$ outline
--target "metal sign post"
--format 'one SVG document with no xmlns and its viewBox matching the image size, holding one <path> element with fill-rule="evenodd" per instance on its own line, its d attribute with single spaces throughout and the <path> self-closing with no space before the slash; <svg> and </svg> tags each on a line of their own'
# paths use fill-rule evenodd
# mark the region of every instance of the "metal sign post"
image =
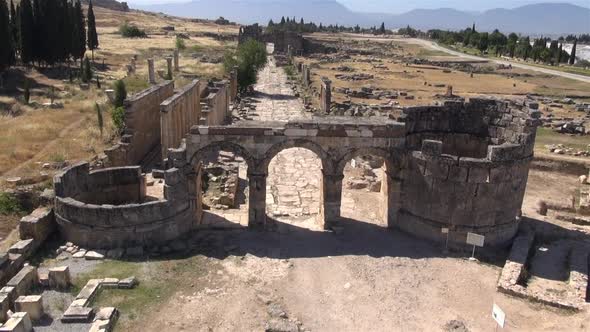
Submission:
<svg viewBox="0 0 590 332">
<path fill-rule="evenodd" d="M 441 231 L 442 234 L 446 234 L 446 236 L 445 247 L 444 252 L 447 252 L 448 250 L 449 232 L 449 228 L 442 228 Z"/>
<path fill-rule="evenodd" d="M 467 235 L 466 243 L 472 245 L 473 245 L 472 255 L 470 259 L 471 261 L 475 261 L 476 260 L 474 256 L 476 246 L 481 247 L 485 246 L 484 245 L 485 236 L 469 232 Z"/>
</svg>

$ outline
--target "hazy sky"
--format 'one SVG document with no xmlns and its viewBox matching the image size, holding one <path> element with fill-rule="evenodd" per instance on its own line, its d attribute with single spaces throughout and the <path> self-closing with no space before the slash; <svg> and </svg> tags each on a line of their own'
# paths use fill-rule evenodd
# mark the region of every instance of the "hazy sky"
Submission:
<svg viewBox="0 0 590 332">
<path fill-rule="evenodd" d="M 553 3 L 560 2 L 565 2 L 575 4 L 586 7 L 590 7 L 590 0 L 498 0 L 403 0 L 338 0 L 339 2 L 356 11 L 376 12 L 399 13 L 406 12 L 413 9 L 426 8 L 426 9 L 441 8 L 453 8 L 468 11 L 480 11 L 495 8 L 513 8 L 527 4 L 549 2 Z M 189 2 L 192 0 L 126 0 L 130 4 L 157 4 L 175 2 Z M 219 0 L 219 3 L 228 2 L 237 0 Z M 273 1 L 271 0 L 247 0 L 250 1 Z M 290 1 L 288 0 L 277 0 L 280 1 Z M 295 2 L 300 0 L 291 0 Z"/>
</svg>

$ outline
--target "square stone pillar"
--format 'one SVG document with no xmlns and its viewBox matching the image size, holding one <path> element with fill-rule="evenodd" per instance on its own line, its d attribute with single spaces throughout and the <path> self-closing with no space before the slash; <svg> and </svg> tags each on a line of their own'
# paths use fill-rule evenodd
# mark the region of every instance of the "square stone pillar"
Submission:
<svg viewBox="0 0 590 332">
<path fill-rule="evenodd" d="M 383 172 L 382 193 L 384 195 L 382 204 L 384 221 L 388 228 L 393 228 L 399 221 L 398 216 L 401 206 L 402 194 L 401 183 L 402 181 L 399 172 L 394 174 L 391 170 L 385 170 L 384 174 Z"/>
<path fill-rule="evenodd" d="M 28 313 L 32 321 L 39 321 L 43 317 L 44 313 L 42 297 L 39 295 L 30 295 L 28 296 L 20 296 L 15 302 L 15 310 L 18 312 L 24 312 Z"/>
<path fill-rule="evenodd" d="M 249 207 L 248 224 L 250 228 L 263 228 L 266 223 L 266 184 L 267 174 L 248 174 L 249 184 Z"/>
<path fill-rule="evenodd" d="M 230 97 L 232 103 L 236 100 L 238 91 L 238 68 L 239 67 L 235 66 L 230 73 Z"/>
<path fill-rule="evenodd" d="M 151 84 L 156 84 L 155 74 L 154 67 L 154 60 L 150 58 L 151 59 L 147 59 L 148 67 L 148 82 Z"/>
<path fill-rule="evenodd" d="M 320 109 L 324 112 L 328 112 L 330 111 L 331 103 L 331 82 L 328 78 L 324 77 L 322 77 L 320 96 Z"/>
<path fill-rule="evenodd" d="M 175 49 L 173 54 L 174 60 L 174 71 L 177 72 L 179 71 L 179 50 Z"/>
<path fill-rule="evenodd" d="M 343 174 L 331 174 L 323 173 L 321 188 L 322 189 L 321 196 L 322 202 L 320 205 L 320 223 L 323 222 L 324 229 L 329 229 L 339 220 L 341 216 L 342 184 L 344 176 Z"/>
<path fill-rule="evenodd" d="M 167 74 L 169 75 L 168 79 L 172 79 L 173 75 L 172 77 L 173 69 L 172 64 L 173 58 L 171 57 L 166 57 L 167 67 Z"/>
</svg>

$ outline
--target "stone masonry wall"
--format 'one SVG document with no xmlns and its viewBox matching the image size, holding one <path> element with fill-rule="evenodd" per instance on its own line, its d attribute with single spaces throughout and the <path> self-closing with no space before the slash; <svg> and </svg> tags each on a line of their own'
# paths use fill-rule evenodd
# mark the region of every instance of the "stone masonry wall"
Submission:
<svg viewBox="0 0 590 332">
<path fill-rule="evenodd" d="M 88 164 L 79 164 L 63 172 L 55 177 L 55 217 L 59 230 L 66 240 L 87 248 L 106 249 L 139 246 L 148 246 L 160 244 L 174 239 L 188 232 L 192 229 L 194 221 L 194 204 L 189 200 L 187 179 L 180 170 L 173 168 L 165 171 L 164 199 L 156 201 L 116 205 L 108 204 L 93 204 L 75 199 L 86 195 L 80 193 L 89 184 L 95 182 L 109 183 L 115 180 L 114 186 L 118 185 L 127 186 L 126 180 L 121 183 L 116 182 L 121 178 L 110 176 L 125 170 L 116 168 L 92 173 L 88 173 Z"/>
<path fill-rule="evenodd" d="M 200 93 L 200 84 L 198 80 L 195 80 L 184 87 L 178 92 L 171 97 L 162 102 L 160 106 L 160 119 L 161 123 L 160 128 L 161 142 L 162 160 L 166 159 L 168 149 L 173 148 L 178 148 L 182 140 L 189 131 L 190 127 L 199 123 L 201 116 Z"/>
<path fill-rule="evenodd" d="M 207 107 L 202 112 L 202 118 L 200 124 L 205 125 L 215 126 L 224 124 L 230 115 L 230 89 L 228 81 L 223 81 L 214 84 L 213 86 L 209 86 L 202 92 L 202 99 Z"/>
<path fill-rule="evenodd" d="M 537 121 L 536 111 L 516 108 L 509 108 L 507 104 L 490 100 L 473 100 L 468 103 L 450 103 L 442 107 L 425 107 L 407 109 L 405 118 L 408 135 L 408 165 L 402 173 L 403 185 L 401 189 L 403 198 L 396 226 L 417 235 L 439 241 L 443 238 L 441 228 L 450 228 L 451 243 L 464 243 L 467 231 L 485 235 L 487 245 L 504 245 L 515 235 L 518 229 L 521 207 L 527 182 L 529 165 L 532 158 Z M 450 134 L 467 134 L 467 139 L 452 139 L 452 144 L 445 144 Z M 473 154 L 472 146 L 476 147 L 478 158 L 464 156 Z"/>
<path fill-rule="evenodd" d="M 144 157 L 160 143 L 160 104 L 174 93 L 173 81 L 167 81 L 151 87 L 143 91 L 128 98 L 125 102 L 125 131 L 119 143 L 105 151 L 108 158 L 106 165 L 109 167 L 116 167 L 140 164 Z"/>
</svg>

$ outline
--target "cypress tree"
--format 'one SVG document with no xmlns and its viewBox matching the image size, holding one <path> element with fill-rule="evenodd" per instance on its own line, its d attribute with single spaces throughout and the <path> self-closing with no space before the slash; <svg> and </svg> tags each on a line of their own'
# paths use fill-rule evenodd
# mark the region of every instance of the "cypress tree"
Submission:
<svg viewBox="0 0 590 332">
<path fill-rule="evenodd" d="M 8 7 L 6 1 L 0 1 L 0 45 L 3 45 L 0 49 L 0 73 L 9 67 L 14 64 L 15 57 L 14 56 L 14 49 L 12 41 L 12 34 L 10 26 L 10 20 Z"/>
<path fill-rule="evenodd" d="M 575 63 L 576 56 L 577 40 L 577 39 L 574 39 L 574 42 L 571 53 L 570 54 L 569 64 L 572 65 L 576 64 Z"/>
<path fill-rule="evenodd" d="M 20 11 L 20 22 L 19 45 L 21 60 L 25 65 L 31 64 L 30 63 L 35 60 L 34 39 L 33 31 L 34 27 L 34 23 L 33 10 L 30 0 L 21 0 Z"/>
<path fill-rule="evenodd" d="M 14 5 L 13 1 L 11 0 L 10 5 L 10 24 L 12 40 L 13 44 L 12 44 L 16 52 L 18 41 L 18 23 L 17 12 Z"/>
<path fill-rule="evenodd" d="M 92 1 L 89 2 L 88 15 L 87 14 L 88 22 L 88 47 L 92 52 L 92 59 L 94 62 L 94 50 L 98 48 L 99 44 L 98 37 L 96 30 L 95 15 L 94 16 Z"/>
<path fill-rule="evenodd" d="M 82 59 L 86 51 L 86 35 L 85 20 L 82 9 L 81 5 L 80 0 L 77 0 L 74 9 L 74 15 L 72 16 L 72 20 L 75 21 L 75 25 L 76 31 L 74 32 L 73 49 L 73 55 L 75 59 Z"/>
<path fill-rule="evenodd" d="M 82 69 L 82 81 L 86 83 L 89 83 L 91 80 L 93 75 L 92 70 L 91 64 L 89 59 L 87 58 L 89 57 L 85 57 L 83 62 Z"/>
<path fill-rule="evenodd" d="M 563 48 L 563 44 L 560 43 L 557 56 L 557 64 L 559 65 L 561 63 L 562 57 Z"/>
</svg>

